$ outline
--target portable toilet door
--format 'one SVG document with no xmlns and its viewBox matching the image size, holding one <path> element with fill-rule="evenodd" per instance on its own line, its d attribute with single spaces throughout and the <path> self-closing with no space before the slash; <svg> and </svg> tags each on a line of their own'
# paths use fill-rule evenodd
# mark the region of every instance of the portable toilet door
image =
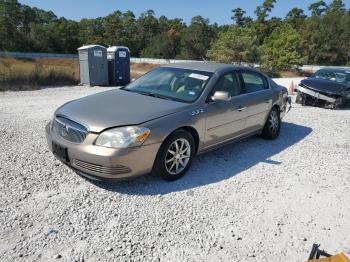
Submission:
<svg viewBox="0 0 350 262">
<path fill-rule="evenodd" d="M 119 86 L 123 86 L 129 83 L 130 83 L 130 51 L 128 47 L 118 46 L 112 46 L 114 47 L 109 47 L 107 50 L 108 55 L 109 77 L 109 81 L 111 85 Z"/>
<path fill-rule="evenodd" d="M 89 61 L 88 57 L 89 57 L 88 49 L 78 49 L 79 51 L 79 57 L 80 75 L 80 83 L 86 85 L 90 85 L 89 66 Z"/>
<path fill-rule="evenodd" d="M 94 86 L 98 85 L 103 86 L 108 85 L 108 72 L 107 55 L 107 51 L 105 47 L 98 45 L 89 45 L 87 46 L 83 46 L 78 49 L 79 53 L 80 70 L 81 78 L 81 83 L 87 85 Z"/>
<path fill-rule="evenodd" d="M 116 69 L 115 52 L 114 48 L 109 47 L 108 49 L 107 47 L 107 53 L 108 67 L 109 81 L 109 85 L 112 86 L 116 86 Z"/>
</svg>

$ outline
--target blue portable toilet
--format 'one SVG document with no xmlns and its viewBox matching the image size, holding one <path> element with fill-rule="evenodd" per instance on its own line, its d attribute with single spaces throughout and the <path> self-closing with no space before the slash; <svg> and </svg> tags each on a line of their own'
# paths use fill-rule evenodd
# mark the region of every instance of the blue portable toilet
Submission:
<svg viewBox="0 0 350 262">
<path fill-rule="evenodd" d="M 114 46 L 107 48 L 108 71 L 109 73 L 109 84 L 115 86 L 123 86 L 129 83 L 130 83 L 130 51 L 128 47 L 120 46 Z"/>
</svg>

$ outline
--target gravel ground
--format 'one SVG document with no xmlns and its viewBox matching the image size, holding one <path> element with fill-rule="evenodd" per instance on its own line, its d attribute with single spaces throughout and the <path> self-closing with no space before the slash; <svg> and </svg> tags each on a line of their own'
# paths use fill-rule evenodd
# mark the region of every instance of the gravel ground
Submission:
<svg viewBox="0 0 350 262">
<path fill-rule="evenodd" d="M 305 261 L 314 242 L 319 243 L 330 253 L 344 251 L 350 255 L 350 167 L 350 110 L 329 110 L 296 105 L 284 120 L 280 137 L 275 141 L 267 141 L 255 137 L 197 157 L 189 173 L 179 181 L 168 183 L 149 175 L 120 183 L 92 183 L 80 177 L 54 158 L 47 148 L 44 132 L 44 127 L 57 107 L 66 101 L 104 90 L 107 88 L 71 87 L 22 92 L 4 92 L 0 96 L 0 261 L 7 261 L 102 261 L 136 261 L 140 260 L 155 261 Z"/>
</svg>

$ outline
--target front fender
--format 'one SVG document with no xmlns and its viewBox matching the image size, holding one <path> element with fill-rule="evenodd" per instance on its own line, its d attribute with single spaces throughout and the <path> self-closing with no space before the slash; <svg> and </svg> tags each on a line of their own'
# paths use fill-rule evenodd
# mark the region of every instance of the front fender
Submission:
<svg viewBox="0 0 350 262">
<path fill-rule="evenodd" d="M 149 128 L 151 130 L 151 134 L 149 138 L 145 141 L 145 145 L 147 144 L 160 143 L 164 141 L 172 132 L 183 127 L 189 127 L 193 128 L 197 132 L 199 139 L 199 143 L 198 147 L 201 148 L 202 146 L 201 141 L 204 141 L 205 119 L 205 113 L 203 108 L 196 108 L 192 108 L 181 112 L 166 116 L 144 123 L 142 126 Z"/>
</svg>

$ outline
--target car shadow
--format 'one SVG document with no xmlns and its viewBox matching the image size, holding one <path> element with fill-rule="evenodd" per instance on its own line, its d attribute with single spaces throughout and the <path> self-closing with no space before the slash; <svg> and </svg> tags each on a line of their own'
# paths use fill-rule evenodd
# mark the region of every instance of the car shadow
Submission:
<svg viewBox="0 0 350 262">
<path fill-rule="evenodd" d="M 156 176 L 148 175 L 124 181 L 114 183 L 108 182 L 91 181 L 94 185 L 109 191 L 132 195 L 155 195 L 164 194 L 191 189 L 222 181 L 231 178 L 240 173 L 247 170 L 257 164 L 262 162 L 274 165 L 279 165 L 283 163 L 270 159 L 275 155 L 294 145 L 302 140 L 312 132 L 311 128 L 291 123 L 284 122 L 281 128 L 281 132 L 279 138 L 275 140 L 264 140 L 257 136 L 235 143 L 231 144 L 210 152 L 197 156 L 185 177 L 173 182 L 166 182 Z"/>
</svg>

